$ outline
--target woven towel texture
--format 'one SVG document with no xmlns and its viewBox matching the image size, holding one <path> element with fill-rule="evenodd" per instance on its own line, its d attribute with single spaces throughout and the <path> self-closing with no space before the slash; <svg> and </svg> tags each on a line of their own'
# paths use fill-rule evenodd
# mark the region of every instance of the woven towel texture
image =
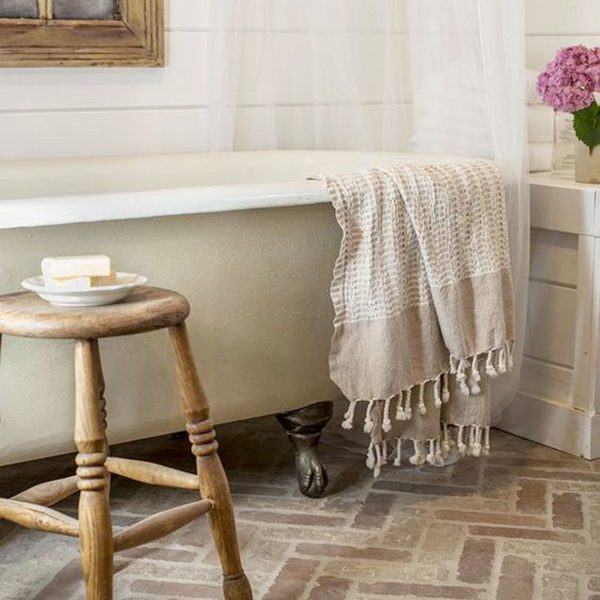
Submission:
<svg viewBox="0 0 600 600">
<path fill-rule="evenodd" d="M 417 461 L 441 462 L 446 453 L 444 446 L 461 448 L 462 453 L 477 454 L 485 441 L 489 424 L 489 387 L 482 377 L 493 377 L 511 369 L 514 334 L 514 315 L 507 220 L 502 173 L 493 162 L 482 160 L 469 160 L 448 164 L 426 165 L 395 164 L 342 175 L 317 177 L 326 183 L 343 235 L 331 289 L 335 315 L 330 363 L 331 377 L 352 402 L 344 426 L 353 422 L 357 402 L 368 402 L 364 429 L 371 435 L 370 462 L 377 468 L 386 462 L 389 439 L 413 439 Z M 432 453 L 419 446 L 427 441 L 434 448 Z"/>
</svg>

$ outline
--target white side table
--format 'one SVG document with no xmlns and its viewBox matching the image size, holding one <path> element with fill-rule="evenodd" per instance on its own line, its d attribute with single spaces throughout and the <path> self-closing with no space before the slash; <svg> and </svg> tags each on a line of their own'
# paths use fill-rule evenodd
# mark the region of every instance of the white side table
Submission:
<svg viewBox="0 0 600 600">
<path fill-rule="evenodd" d="M 519 394 L 504 415 L 499 428 L 531 440 L 589 459 L 600 458 L 600 186 L 583 184 L 545 174 L 535 174 L 530 177 L 531 193 L 531 266 L 525 356 Z"/>
</svg>

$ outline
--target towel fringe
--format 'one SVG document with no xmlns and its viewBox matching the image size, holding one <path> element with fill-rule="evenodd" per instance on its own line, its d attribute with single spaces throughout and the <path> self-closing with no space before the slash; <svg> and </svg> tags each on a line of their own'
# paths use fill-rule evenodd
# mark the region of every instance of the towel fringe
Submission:
<svg viewBox="0 0 600 600">
<path fill-rule="evenodd" d="M 498 352 L 498 373 L 502 374 L 506 373 L 507 369 L 507 356 L 506 347 L 502 347 Z"/>
<path fill-rule="evenodd" d="M 392 423 L 390 418 L 390 414 L 391 397 L 384 401 L 383 419 L 382 424 L 382 428 L 384 432 L 390 432 L 392 428 Z"/>
<path fill-rule="evenodd" d="M 452 374 L 456 374 L 458 370 L 459 360 L 454 357 L 454 356 L 450 355 L 449 360 L 449 373 Z"/>
<path fill-rule="evenodd" d="M 397 448 L 396 457 L 393 464 L 397 467 L 401 466 L 402 462 L 402 439 L 398 437 L 397 442 Z"/>
<path fill-rule="evenodd" d="M 489 426 L 484 428 L 484 443 L 482 453 L 485 457 L 488 455 L 491 449 L 490 442 L 490 428 Z"/>
<path fill-rule="evenodd" d="M 479 383 L 481 380 L 481 375 L 478 368 L 479 354 L 475 354 L 472 360 L 471 366 L 470 389 L 470 395 L 478 395 L 481 393 L 481 389 Z"/>
<path fill-rule="evenodd" d="M 375 460 L 373 470 L 374 477 L 377 478 L 380 476 L 382 466 L 385 464 L 384 461 L 383 444 L 375 444 Z"/>
<path fill-rule="evenodd" d="M 495 365 L 495 349 L 491 349 L 487 354 L 486 365 L 486 374 L 491 378 L 495 378 L 499 375 Z"/>
<path fill-rule="evenodd" d="M 449 377 L 448 373 L 443 373 L 442 376 L 442 402 L 447 404 L 450 399 L 449 384 Z"/>
<path fill-rule="evenodd" d="M 374 426 L 371 413 L 376 400 L 370 400 L 367 407 L 364 424 L 364 433 L 372 433 Z"/>
<path fill-rule="evenodd" d="M 396 420 L 402 421 L 406 421 L 412 419 L 411 396 L 411 389 L 402 391 L 398 400 L 396 414 Z"/>
<path fill-rule="evenodd" d="M 416 440 L 410 437 L 414 450 L 408 461 L 413 465 L 418 466 L 426 464 L 435 465 L 442 465 L 454 446 L 462 456 L 471 456 L 475 457 L 486 456 L 490 450 L 490 428 L 486 426 L 472 425 L 451 425 L 442 421 L 442 430 L 438 437 L 425 440 Z M 388 463 L 388 439 L 378 443 L 371 442 L 368 448 L 366 464 L 373 472 L 375 477 L 379 477 L 382 467 Z M 402 438 L 396 438 L 396 454 L 393 465 L 399 468 L 402 464 Z"/>
<path fill-rule="evenodd" d="M 375 445 L 372 441 L 369 445 L 367 452 L 366 464 L 367 468 L 371 469 L 372 471 L 375 467 L 375 453 L 374 449 Z"/>
<path fill-rule="evenodd" d="M 436 464 L 439 465 L 443 465 L 446 457 L 443 452 L 441 439 L 439 436 L 436 441 Z"/>
<path fill-rule="evenodd" d="M 443 455 L 448 455 L 451 450 L 451 441 L 448 424 L 446 422 L 442 422 L 442 436 L 441 447 Z"/>
<path fill-rule="evenodd" d="M 349 405 L 348 409 L 344 415 L 344 420 L 342 423 L 342 428 L 349 430 L 353 429 L 354 422 L 355 412 L 358 401 L 356 400 L 349 401 Z"/>
<path fill-rule="evenodd" d="M 476 354 L 473 356 L 472 363 L 472 376 L 474 380 L 474 381 L 479 382 L 481 381 L 481 376 L 478 369 L 478 363 L 480 356 L 480 354 Z"/>
<path fill-rule="evenodd" d="M 483 428 L 478 426 L 476 427 L 472 427 L 472 433 L 474 429 L 473 437 L 473 441 L 471 444 L 471 452 L 472 456 L 476 457 L 480 457 L 482 453 L 482 432 Z"/>
<path fill-rule="evenodd" d="M 461 425 L 458 428 L 457 445 L 458 451 L 461 456 L 465 456 L 466 454 L 467 447 L 464 440 L 464 434 L 465 426 Z"/>
<path fill-rule="evenodd" d="M 444 461 L 441 448 L 441 441 L 440 437 L 428 440 L 429 446 L 429 452 L 426 458 L 426 462 L 431 465 L 442 465 Z"/>
<path fill-rule="evenodd" d="M 418 393 L 418 408 L 419 414 L 423 415 L 427 414 L 427 409 L 425 403 L 425 388 L 426 382 L 422 382 L 424 383 L 419 384 Z"/>
<path fill-rule="evenodd" d="M 508 371 L 512 371 L 514 368 L 514 354 L 513 349 L 514 343 L 510 340 L 505 341 L 505 346 L 507 358 L 507 367 Z"/>
<path fill-rule="evenodd" d="M 420 415 L 426 415 L 428 411 L 426 401 L 427 383 L 433 384 L 433 400 L 435 408 L 440 409 L 451 400 L 449 385 L 449 375 L 455 372 L 457 382 L 463 395 L 476 396 L 481 393 L 482 368 L 488 377 L 495 377 L 514 368 L 514 341 L 508 340 L 500 347 L 496 347 L 482 353 L 477 353 L 469 357 L 460 359 L 450 354 L 449 359 L 449 370 L 441 373 L 434 379 L 425 380 L 386 399 L 363 400 L 367 403 L 364 425 L 365 433 L 372 434 L 375 426 L 373 411 L 376 405 L 382 406 L 381 434 L 388 434 L 394 429 L 391 416 L 392 404 L 396 400 L 395 420 L 400 421 L 410 421 L 413 415 L 412 411 L 413 389 L 417 395 L 417 409 Z M 456 444 L 448 433 L 447 428 L 443 424 L 443 430 L 434 447 L 430 446 L 427 453 L 424 446 L 415 452 L 414 458 L 420 465 L 424 462 L 436 464 L 456 445 L 460 455 L 484 456 L 489 453 L 489 429 L 483 426 L 465 425 L 456 425 Z M 341 426 L 348 431 L 353 428 L 356 416 L 356 409 L 361 399 L 354 399 L 349 402 Z M 370 464 L 381 467 L 387 461 L 387 454 L 381 456 L 374 454 L 377 450 L 375 446 L 370 449 L 372 457 L 367 459 Z"/>
<path fill-rule="evenodd" d="M 459 363 L 458 369 L 456 375 L 457 381 L 463 394 L 468 396 L 472 393 L 467 383 L 467 375 L 466 371 L 470 365 L 468 359 L 462 359 Z"/>
<path fill-rule="evenodd" d="M 434 381 L 434 400 L 436 408 L 442 408 L 442 391 L 441 393 L 443 375 L 441 375 Z"/>
<path fill-rule="evenodd" d="M 417 466 L 424 464 L 426 459 L 424 450 L 425 442 L 417 440 L 413 440 L 414 450 L 414 454 L 410 457 L 409 462 L 414 465 Z"/>
</svg>

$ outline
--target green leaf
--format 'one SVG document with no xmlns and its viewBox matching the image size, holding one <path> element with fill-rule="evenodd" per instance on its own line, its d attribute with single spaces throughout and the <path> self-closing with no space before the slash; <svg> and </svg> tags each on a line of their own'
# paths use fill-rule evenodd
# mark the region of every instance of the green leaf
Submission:
<svg viewBox="0 0 600 600">
<path fill-rule="evenodd" d="M 600 107 L 595 101 L 590 107 L 574 112 L 574 127 L 577 138 L 583 142 L 589 148 L 591 153 L 595 147 L 600 145 Z"/>
</svg>

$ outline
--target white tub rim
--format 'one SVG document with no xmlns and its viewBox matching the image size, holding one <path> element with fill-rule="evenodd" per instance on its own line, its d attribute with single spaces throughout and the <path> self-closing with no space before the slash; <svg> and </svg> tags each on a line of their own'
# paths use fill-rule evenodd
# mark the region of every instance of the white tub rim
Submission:
<svg viewBox="0 0 600 600">
<path fill-rule="evenodd" d="M 330 202 L 324 183 L 318 181 L 306 181 L 307 176 L 325 172 L 341 172 L 392 162 L 442 163 L 469 160 L 464 157 L 393 152 L 292 150 L 288 151 L 254 151 L 219 153 L 197 153 L 15 161 L 0 161 L 0 229 L 8 229 L 147 218 L 320 204 Z M 233 167 L 246 169 L 245 173 L 252 175 L 257 168 L 298 166 L 298 175 L 279 182 L 277 174 L 267 181 L 208 185 L 172 185 L 155 189 L 113 191 L 106 193 L 80 193 L 61 193 L 59 185 L 53 193 L 47 195 L 27 194 L 27 185 L 53 185 L 55 174 L 62 176 L 63 181 L 79 183 L 80 188 L 90 173 L 101 177 L 127 167 L 141 169 L 158 165 L 173 165 L 178 161 L 188 161 L 188 168 L 196 159 L 200 165 L 223 169 L 224 181 L 241 177 L 241 172 L 235 173 Z"/>
</svg>

